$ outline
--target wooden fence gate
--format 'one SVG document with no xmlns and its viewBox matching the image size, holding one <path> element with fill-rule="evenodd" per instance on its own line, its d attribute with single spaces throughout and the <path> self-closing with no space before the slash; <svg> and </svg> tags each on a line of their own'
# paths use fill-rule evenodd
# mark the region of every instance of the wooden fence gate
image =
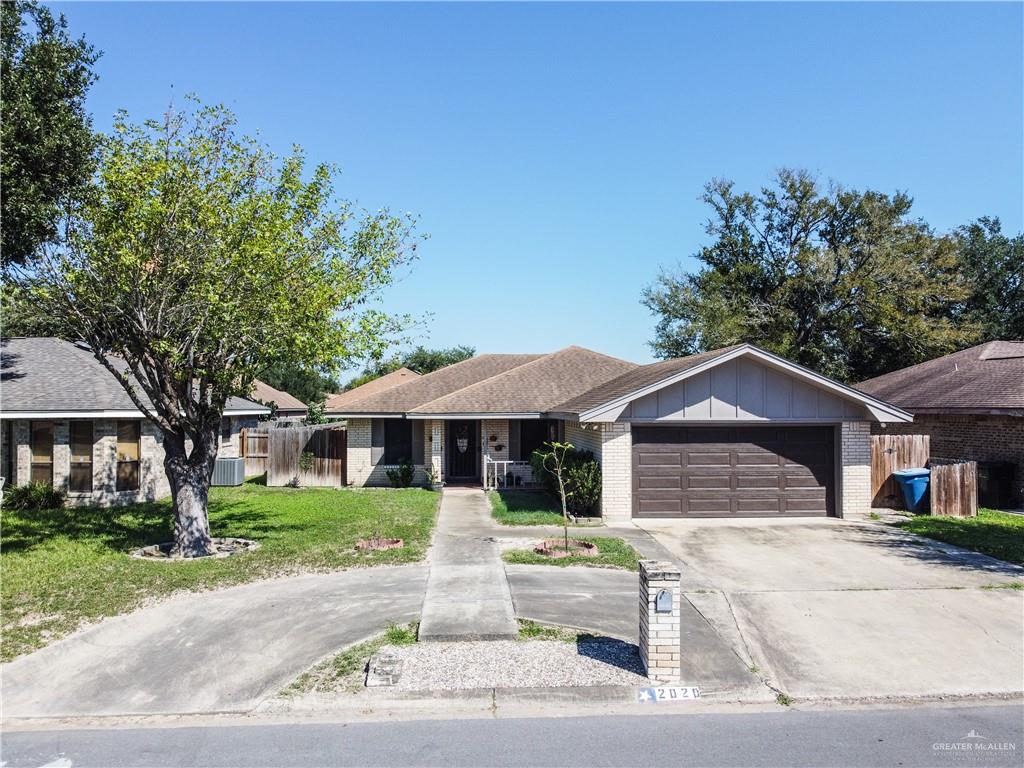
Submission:
<svg viewBox="0 0 1024 768">
<path fill-rule="evenodd" d="M 928 435 L 907 435 L 885 434 L 871 436 L 871 473 L 872 507 L 902 508 L 903 504 L 900 490 L 892 474 L 896 470 L 927 466 L 930 456 L 930 439 Z"/>
<path fill-rule="evenodd" d="M 245 475 L 248 477 L 262 475 L 268 471 L 268 446 L 269 438 L 267 429 L 253 429 L 243 428 L 240 432 L 240 447 L 241 455 L 245 460 Z"/>
<path fill-rule="evenodd" d="M 973 517 L 977 515 L 977 463 L 973 461 L 952 463 L 932 463 L 929 489 L 931 514 L 938 516 Z"/>
<path fill-rule="evenodd" d="M 347 430 L 334 424 L 316 426 L 279 428 L 268 430 L 267 486 L 297 485 L 307 487 L 314 486 L 341 487 L 347 485 Z"/>
</svg>

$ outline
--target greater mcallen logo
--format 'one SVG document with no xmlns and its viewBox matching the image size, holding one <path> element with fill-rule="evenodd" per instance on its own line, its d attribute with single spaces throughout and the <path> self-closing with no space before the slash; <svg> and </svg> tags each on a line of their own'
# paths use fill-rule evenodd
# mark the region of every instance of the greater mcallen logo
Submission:
<svg viewBox="0 0 1024 768">
<path fill-rule="evenodd" d="M 932 745 L 935 752 L 965 753 L 982 753 L 1011 752 L 1015 751 L 1017 746 L 1015 742 L 996 742 L 973 729 L 956 742 L 938 742 Z"/>
</svg>

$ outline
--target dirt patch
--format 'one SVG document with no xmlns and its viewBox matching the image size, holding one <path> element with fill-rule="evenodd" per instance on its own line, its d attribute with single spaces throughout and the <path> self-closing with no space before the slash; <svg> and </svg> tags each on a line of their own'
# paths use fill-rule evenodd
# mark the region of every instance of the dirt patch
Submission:
<svg viewBox="0 0 1024 768">
<path fill-rule="evenodd" d="M 404 547 L 404 540 L 400 538 L 372 538 L 368 539 L 362 539 L 357 542 L 356 547 L 359 551 L 375 551 L 397 549 Z"/>
<path fill-rule="evenodd" d="M 555 559 L 573 556 L 597 556 L 600 552 L 594 543 L 571 539 L 569 539 L 567 549 L 565 540 L 544 540 L 534 547 L 534 553 Z"/>
</svg>

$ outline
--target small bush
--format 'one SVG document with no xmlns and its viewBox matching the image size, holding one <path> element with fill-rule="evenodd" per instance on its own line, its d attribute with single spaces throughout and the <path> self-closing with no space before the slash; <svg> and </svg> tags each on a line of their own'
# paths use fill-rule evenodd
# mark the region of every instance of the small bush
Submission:
<svg viewBox="0 0 1024 768">
<path fill-rule="evenodd" d="M 301 471 L 308 472 L 313 468 L 314 458 L 314 454 L 309 451 L 303 451 L 299 457 L 298 464 Z"/>
<path fill-rule="evenodd" d="M 415 470 L 414 466 L 409 462 L 405 462 L 397 467 L 387 470 L 386 474 L 392 486 L 396 488 L 404 488 L 412 486 Z"/>
<path fill-rule="evenodd" d="M 35 481 L 21 486 L 17 486 L 5 493 L 3 502 L 4 506 L 10 509 L 33 510 L 53 509 L 63 507 L 66 495 L 63 490 L 54 488 L 51 484 Z"/>
<path fill-rule="evenodd" d="M 574 448 L 567 453 L 565 471 L 567 498 L 566 502 L 569 513 L 576 516 L 587 514 L 596 509 L 600 498 L 601 484 L 601 471 L 599 463 L 591 451 L 581 451 Z M 559 494 L 557 481 L 553 475 L 544 468 L 544 452 L 536 451 L 530 456 L 534 479 L 539 479 L 545 490 L 557 498 Z"/>
</svg>

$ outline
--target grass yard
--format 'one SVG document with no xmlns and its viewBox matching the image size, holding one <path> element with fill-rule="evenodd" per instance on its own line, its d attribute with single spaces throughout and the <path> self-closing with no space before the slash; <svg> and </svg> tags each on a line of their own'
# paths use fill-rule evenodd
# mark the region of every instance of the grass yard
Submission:
<svg viewBox="0 0 1024 768">
<path fill-rule="evenodd" d="M 976 518 L 935 517 L 924 515 L 913 517 L 895 525 L 909 532 L 965 548 L 1009 562 L 1024 566 L 1024 515 L 1014 514 L 987 509 L 980 509 Z"/>
<path fill-rule="evenodd" d="M 227 558 L 172 563 L 146 562 L 131 558 L 128 553 L 139 546 L 171 540 L 172 526 L 170 500 L 116 508 L 68 508 L 33 512 L 4 510 L 0 516 L 2 627 L 0 658 L 5 661 L 45 645 L 88 622 L 133 610 L 149 601 L 183 591 L 199 591 L 290 574 L 417 561 L 425 555 L 441 495 L 421 489 L 302 489 L 268 488 L 250 481 L 238 488 L 211 488 L 210 503 L 211 534 L 255 539 L 263 546 L 257 551 Z M 356 540 L 378 533 L 406 540 L 405 548 L 363 553 L 355 549 Z"/>
<path fill-rule="evenodd" d="M 638 570 L 639 555 L 636 550 L 622 539 L 610 537 L 586 537 L 570 536 L 574 539 L 594 543 L 598 548 L 598 554 L 594 556 L 575 555 L 559 558 L 552 558 L 538 554 L 531 549 L 510 550 L 503 553 L 503 561 L 515 564 L 569 566 L 581 566 L 615 568 L 634 571 Z"/>
<path fill-rule="evenodd" d="M 492 516 L 499 524 L 512 526 L 517 525 L 531 526 L 544 525 L 563 526 L 563 519 L 559 501 L 545 491 L 539 490 L 490 490 L 488 494 L 492 510 Z M 570 519 L 570 526 L 578 525 Z"/>
</svg>

